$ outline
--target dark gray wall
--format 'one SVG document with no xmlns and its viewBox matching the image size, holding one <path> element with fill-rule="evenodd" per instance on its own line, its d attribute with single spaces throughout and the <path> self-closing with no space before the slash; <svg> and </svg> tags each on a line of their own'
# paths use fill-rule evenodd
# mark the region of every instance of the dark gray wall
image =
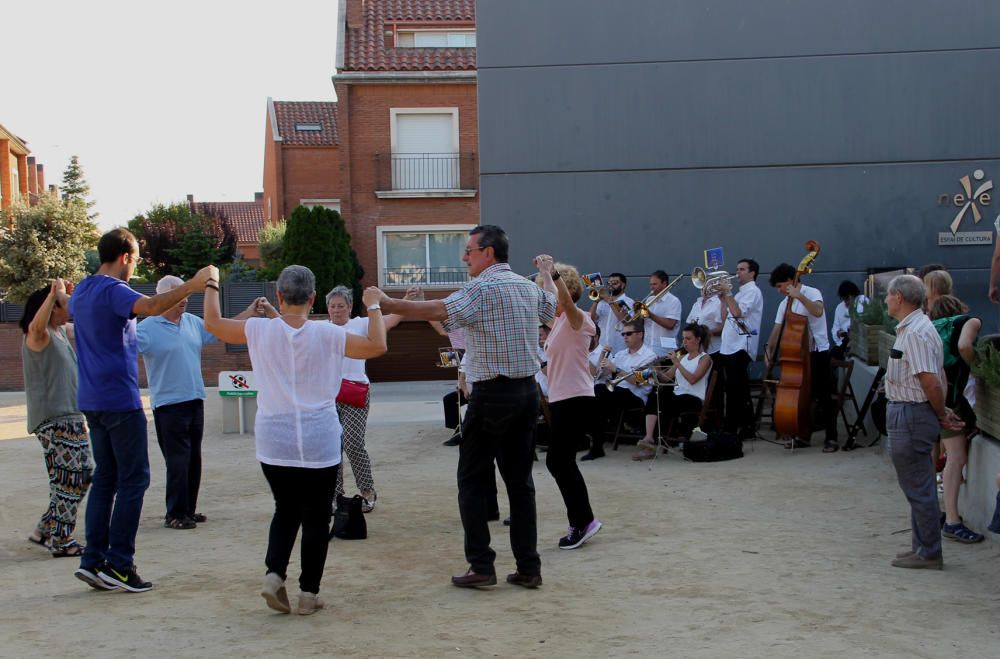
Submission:
<svg viewBox="0 0 1000 659">
<path fill-rule="evenodd" d="M 957 291 L 994 329 L 995 313 L 984 300 L 992 246 L 938 247 L 937 232 L 946 231 L 957 209 L 937 205 L 938 194 L 961 192 L 958 180 L 980 168 L 1000 186 L 1000 2 L 915 0 L 755 0 L 621 0 L 486 0 L 477 5 L 482 221 L 503 225 L 512 237 L 512 266 L 527 273 L 532 255 L 544 250 L 585 269 L 641 275 L 657 268 L 688 273 L 708 247 L 724 246 L 730 270 L 739 256 L 756 257 L 765 272 L 781 261 L 798 263 L 805 239 L 818 239 L 823 249 L 810 283 L 822 289 L 832 311 L 838 281 L 848 277 L 860 283 L 868 268 L 943 262 L 953 271 Z M 967 218 L 961 230 L 989 230 L 1000 209 L 1000 200 L 986 208 L 978 227 Z M 646 289 L 643 276 L 630 282 L 629 293 L 638 296 Z M 778 302 L 763 282 L 770 315 Z M 684 283 L 682 299 L 689 305 L 695 290 Z"/>
</svg>

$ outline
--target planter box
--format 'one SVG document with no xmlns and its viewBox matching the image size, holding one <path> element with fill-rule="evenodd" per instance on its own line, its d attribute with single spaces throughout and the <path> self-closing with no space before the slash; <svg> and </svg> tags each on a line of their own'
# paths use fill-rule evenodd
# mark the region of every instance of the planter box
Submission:
<svg viewBox="0 0 1000 659">
<path fill-rule="evenodd" d="M 882 330 L 878 336 L 878 363 L 879 367 L 885 369 L 887 366 L 890 353 L 895 341 L 896 336 Z"/>
<path fill-rule="evenodd" d="M 868 325 L 858 322 L 852 324 L 850 332 L 852 353 L 864 361 L 869 365 L 877 365 L 879 362 L 878 347 L 879 343 L 879 336 L 883 329 L 883 325 Z"/>
<path fill-rule="evenodd" d="M 995 438 L 1000 438 L 1000 390 L 990 386 L 980 380 L 976 380 L 976 399 L 975 410 L 977 417 L 977 425 L 981 431 Z"/>
</svg>

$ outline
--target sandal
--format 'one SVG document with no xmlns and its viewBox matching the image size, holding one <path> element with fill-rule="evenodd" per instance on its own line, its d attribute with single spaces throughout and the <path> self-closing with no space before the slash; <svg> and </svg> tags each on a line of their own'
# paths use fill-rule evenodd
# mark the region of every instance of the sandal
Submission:
<svg viewBox="0 0 1000 659">
<path fill-rule="evenodd" d="M 942 535 L 962 543 L 971 544 L 980 542 L 984 540 L 984 536 L 973 531 L 965 526 L 961 521 L 955 524 L 944 524 L 942 531 Z"/>
<path fill-rule="evenodd" d="M 653 459 L 656 455 L 655 451 L 651 450 L 643 450 L 634 454 L 631 459 L 634 461 L 644 461 Z"/>
<path fill-rule="evenodd" d="M 370 500 L 367 495 L 362 495 L 362 505 L 361 509 L 363 513 L 370 513 L 375 509 L 377 501 L 377 491 L 372 490 L 370 494 Z"/>
<path fill-rule="evenodd" d="M 197 525 L 193 520 L 185 518 L 186 519 L 174 518 L 166 518 L 163 527 L 178 530 L 194 529 Z"/>
<path fill-rule="evenodd" d="M 78 557 L 82 555 L 84 547 L 72 538 L 69 542 L 61 546 L 51 548 L 51 554 L 53 558 L 66 557 Z"/>
<path fill-rule="evenodd" d="M 190 516 L 191 520 L 197 523 L 203 523 L 207 522 L 207 516 L 201 513 L 195 513 Z"/>
<path fill-rule="evenodd" d="M 33 533 L 27 537 L 29 542 L 48 548 L 49 546 L 50 536 L 46 534 L 39 532 L 39 536 Z"/>
</svg>

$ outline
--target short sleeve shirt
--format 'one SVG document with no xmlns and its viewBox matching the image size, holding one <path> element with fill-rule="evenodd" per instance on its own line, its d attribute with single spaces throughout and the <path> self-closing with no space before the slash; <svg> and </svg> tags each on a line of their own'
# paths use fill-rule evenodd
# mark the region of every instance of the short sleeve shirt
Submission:
<svg viewBox="0 0 1000 659">
<path fill-rule="evenodd" d="M 682 303 L 673 293 L 667 292 L 664 296 L 650 307 L 651 312 L 656 315 L 677 321 L 673 329 L 663 327 L 651 319 L 646 319 L 644 326 L 644 344 L 652 350 L 659 356 L 663 356 L 669 351 L 677 347 L 677 337 L 681 329 Z M 664 345 L 665 339 L 669 345 Z"/>
<path fill-rule="evenodd" d="M 203 319 L 185 312 L 176 324 L 160 316 L 152 316 L 139 323 L 136 331 L 138 347 L 143 356 L 153 408 L 194 400 L 204 400 L 206 396 L 201 369 L 202 346 L 215 342 L 216 338 L 205 330 Z"/>
<path fill-rule="evenodd" d="M 741 285 L 734 298 L 742 314 L 741 318 L 743 326 L 751 332 L 749 335 L 745 334 L 736 319 L 731 314 L 727 313 L 721 336 L 721 347 L 720 352 L 724 355 L 734 354 L 742 350 L 748 351 L 751 360 L 755 360 L 758 351 L 763 309 L 763 296 L 755 281 L 751 281 Z"/>
<path fill-rule="evenodd" d="M 942 391 L 946 389 L 943 365 L 943 348 L 940 336 L 931 322 L 921 310 L 917 308 L 897 325 L 893 349 L 898 357 L 889 357 L 886 374 L 886 393 L 888 400 L 896 402 L 926 402 L 927 397 L 917 377 L 921 373 L 931 373 L 936 375 L 941 383 Z"/>
<path fill-rule="evenodd" d="M 597 306 L 596 317 L 596 325 L 600 328 L 601 334 L 600 344 L 611 346 L 613 354 L 625 348 L 625 342 L 619 331 L 615 331 L 618 320 L 612 311 L 609 304 L 605 300 L 600 300 Z M 624 293 L 614 300 L 615 303 L 624 302 L 630 311 L 633 307 L 635 301 Z"/>
<path fill-rule="evenodd" d="M 362 383 L 369 383 L 369 379 L 366 373 L 366 360 L 345 357 L 343 361 L 343 379 L 349 380 Z M 368 337 L 368 331 L 369 321 L 367 317 L 357 317 L 349 319 L 345 326 L 347 333 Z"/>
<path fill-rule="evenodd" d="M 829 343 L 825 308 L 821 316 L 817 317 L 810 313 L 801 301 L 795 300 L 791 309 L 793 313 L 802 315 L 807 318 L 811 337 L 811 351 L 816 352 L 821 352 L 829 350 Z M 802 285 L 800 290 L 804 296 L 811 301 L 818 301 L 822 303 L 823 299 L 820 291 L 813 287 Z M 782 324 L 789 298 L 785 297 L 779 305 L 775 319 L 775 324 Z"/>
<path fill-rule="evenodd" d="M 74 331 L 77 348 L 79 381 L 78 388 L 78 402 L 81 411 L 123 412 L 141 409 L 142 405 L 139 394 L 136 328 L 136 320 L 132 312 L 133 304 L 143 296 L 123 281 L 106 275 L 93 275 L 80 282 L 75 288 L 69 302 L 69 310 L 74 322 Z"/>
<path fill-rule="evenodd" d="M 686 320 L 689 323 L 697 323 L 706 327 L 711 331 L 719 330 L 722 322 L 721 313 L 721 300 L 714 295 L 707 298 L 700 297 L 694 302 Z M 708 353 L 713 354 L 720 351 L 722 340 L 721 334 L 710 334 Z"/>
</svg>

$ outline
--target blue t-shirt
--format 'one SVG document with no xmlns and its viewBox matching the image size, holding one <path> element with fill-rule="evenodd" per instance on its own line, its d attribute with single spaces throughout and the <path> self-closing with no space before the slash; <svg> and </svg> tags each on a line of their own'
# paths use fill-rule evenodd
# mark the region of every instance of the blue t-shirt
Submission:
<svg viewBox="0 0 1000 659">
<path fill-rule="evenodd" d="M 78 284 L 70 297 L 69 310 L 74 322 L 74 330 L 78 356 L 78 400 L 81 411 L 97 411 L 120 412 L 142 409 L 139 393 L 136 336 L 136 322 L 132 312 L 133 305 L 142 295 L 128 286 L 126 282 L 106 275 L 92 275 Z"/>
<path fill-rule="evenodd" d="M 201 370 L 201 358 L 202 346 L 216 341 L 215 337 L 205 330 L 203 319 L 184 312 L 176 324 L 160 316 L 152 316 L 139 323 L 136 331 L 139 351 L 143 356 L 153 408 L 194 400 L 204 400 L 206 396 Z"/>
</svg>

